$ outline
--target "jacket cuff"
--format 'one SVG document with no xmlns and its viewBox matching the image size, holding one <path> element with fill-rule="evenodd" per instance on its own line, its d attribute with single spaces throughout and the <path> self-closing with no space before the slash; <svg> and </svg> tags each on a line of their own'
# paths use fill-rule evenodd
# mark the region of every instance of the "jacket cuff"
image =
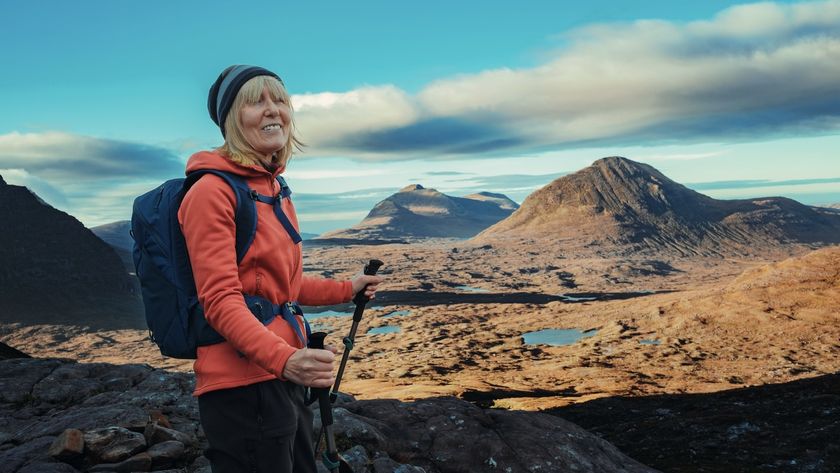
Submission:
<svg viewBox="0 0 840 473">
<path fill-rule="evenodd" d="M 354 296 L 353 292 L 352 281 L 348 280 L 347 281 L 343 281 L 344 286 L 345 284 L 344 291 L 344 302 L 351 302 Z"/>
<path fill-rule="evenodd" d="M 288 381 L 288 379 L 283 376 L 284 369 L 288 359 L 300 348 L 296 348 L 286 344 L 286 348 L 281 349 L 277 359 L 272 366 L 270 371 L 279 379 L 283 381 Z"/>
</svg>

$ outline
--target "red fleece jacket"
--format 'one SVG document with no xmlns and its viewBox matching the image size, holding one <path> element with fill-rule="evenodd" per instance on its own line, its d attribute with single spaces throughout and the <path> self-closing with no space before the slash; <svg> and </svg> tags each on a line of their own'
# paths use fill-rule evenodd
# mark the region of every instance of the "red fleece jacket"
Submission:
<svg viewBox="0 0 840 473">
<path fill-rule="evenodd" d="M 271 205 L 257 203 L 257 231 L 252 245 L 240 264 L 236 264 L 234 219 L 236 200 L 235 192 L 221 177 L 205 174 L 187 193 L 179 209 L 178 216 L 188 249 L 199 300 L 204 307 L 207 323 L 227 340 L 215 345 L 199 347 L 194 369 L 196 374 L 195 397 L 210 391 L 247 385 L 262 381 L 281 377 L 287 360 L 298 349 L 303 348 L 293 328 L 279 316 L 265 327 L 246 307 L 242 294 L 260 295 L 278 304 L 295 300 L 304 305 L 328 305 L 349 301 L 352 297 L 351 281 L 339 281 L 303 276 L 301 245 L 294 243 L 274 213 Z M 263 195 L 277 195 L 280 189 L 275 177 L 283 168 L 271 173 L 261 167 L 239 165 L 217 153 L 204 151 L 191 156 L 187 165 L 187 173 L 200 169 L 216 169 L 245 176 L 250 187 Z M 290 199 L 283 199 L 282 208 L 295 227 L 299 228 L 294 207 Z"/>
</svg>

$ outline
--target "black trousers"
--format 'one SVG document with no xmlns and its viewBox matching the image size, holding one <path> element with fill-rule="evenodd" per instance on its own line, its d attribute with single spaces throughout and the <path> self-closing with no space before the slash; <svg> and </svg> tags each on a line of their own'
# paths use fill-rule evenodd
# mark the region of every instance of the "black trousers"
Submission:
<svg viewBox="0 0 840 473">
<path fill-rule="evenodd" d="M 198 400 L 201 423 L 209 444 L 205 454 L 210 461 L 213 473 L 317 473 L 313 451 L 312 412 L 304 403 L 305 388 L 290 382 L 271 380 L 247 386 L 214 391 L 199 396 Z"/>
</svg>

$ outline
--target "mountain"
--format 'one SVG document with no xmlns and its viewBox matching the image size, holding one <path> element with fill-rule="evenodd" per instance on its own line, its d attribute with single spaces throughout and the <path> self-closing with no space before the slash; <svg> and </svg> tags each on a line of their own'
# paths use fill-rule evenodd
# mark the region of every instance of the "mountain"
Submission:
<svg viewBox="0 0 840 473">
<path fill-rule="evenodd" d="M 487 229 L 476 237 L 476 241 L 527 237 L 561 239 L 589 245 L 616 245 L 631 249 L 673 250 L 681 254 L 719 254 L 723 252 L 750 253 L 763 245 L 777 246 L 790 243 L 818 245 L 840 242 L 840 216 L 836 211 L 803 205 L 791 199 L 779 197 L 739 200 L 717 200 L 692 190 L 670 179 L 651 166 L 620 157 L 609 157 L 595 161 L 592 165 L 573 174 L 561 177 L 528 196 L 519 209 L 506 219 Z"/>
<path fill-rule="evenodd" d="M 89 228 L 93 233 L 101 239 L 113 247 L 128 251 L 130 252 L 133 246 L 133 239 L 130 234 L 131 224 L 130 220 L 123 220 Z"/>
<path fill-rule="evenodd" d="M 333 231 L 321 235 L 318 239 L 357 239 L 380 240 L 385 239 L 443 237 L 465 238 L 473 236 L 493 224 L 509 216 L 519 206 L 504 195 L 484 192 L 463 197 L 448 196 L 434 189 L 427 189 L 418 184 L 412 184 L 379 202 L 359 224 L 349 229 Z"/>
<path fill-rule="evenodd" d="M 0 237 L 0 322 L 88 322 L 73 319 L 76 315 L 85 314 L 108 316 L 115 322 L 131 317 L 133 325 L 139 298 L 134 293 L 130 279 L 115 251 L 73 217 L 46 204 L 26 187 L 9 185 L 0 178 L 0 219 L 5 225 Z M 120 313 L 101 313 L 116 308 Z"/>
</svg>

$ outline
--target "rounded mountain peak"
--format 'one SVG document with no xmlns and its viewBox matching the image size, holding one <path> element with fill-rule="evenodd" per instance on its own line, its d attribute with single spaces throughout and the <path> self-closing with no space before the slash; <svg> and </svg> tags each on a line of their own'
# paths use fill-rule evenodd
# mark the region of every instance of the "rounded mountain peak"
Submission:
<svg viewBox="0 0 840 473">
<path fill-rule="evenodd" d="M 425 189 L 422 185 L 418 184 L 412 184 L 400 189 L 399 193 L 400 192 L 408 192 Z"/>
</svg>

